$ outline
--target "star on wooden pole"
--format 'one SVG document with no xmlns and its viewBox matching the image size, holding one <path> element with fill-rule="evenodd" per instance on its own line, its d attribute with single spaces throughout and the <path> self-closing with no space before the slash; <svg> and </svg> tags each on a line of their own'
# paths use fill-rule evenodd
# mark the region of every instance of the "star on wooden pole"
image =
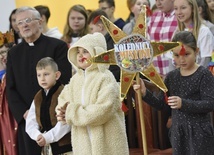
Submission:
<svg viewBox="0 0 214 155">
<path fill-rule="evenodd" d="M 92 63 L 104 63 L 114 65 L 118 65 L 121 69 L 120 85 L 121 99 L 122 102 L 126 96 L 128 91 L 132 84 L 132 82 L 136 76 L 137 83 L 139 83 L 139 72 L 153 83 L 159 88 L 166 93 L 168 90 L 165 85 L 162 79 L 156 70 L 152 63 L 153 57 L 157 56 L 174 48 L 181 44 L 177 42 L 151 42 L 146 39 L 146 6 L 144 5 L 137 19 L 131 35 L 128 35 L 115 25 L 109 20 L 103 16 L 100 17 L 105 27 L 111 36 L 114 42 L 114 49 L 112 49 L 99 55 L 95 56 L 89 60 Z M 145 128 L 143 114 L 143 110 L 142 103 L 139 103 L 139 108 L 141 125 L 143 146 L 144 151 L 144 155 L 147 155 L 147 150 Z M 138 95 L 138 102 L 141 102 L 141 94 L 139 90 Z"/>
<path fill-rule="evenodd" d="M 141 73 L 143 75 L 147 78 L 163 91 L 166 92 L 168 91 L 162 79 L 152 64 L 152 58 L 159 55 L 164 53 L 180 45 L 180 43 L 176 42 L 151 42 L 145 38 L 146 34 L 146 17 L 145 6 L 144 6 L 136 22 L 135 26 L 131 35 L 128 35 L 110 21 L 102 15 L 101 19 L 105 26 L 115 43 L 115 47 L 121 47 L 122 50 L 115 52 L 115 48 L 94 57 L 89 61 L 93 63 L 104 63 L 108 64 L 117 65 L 121 68 L 121 101 L 125 98 L 128 91 L 131 85 L 133 80 L 137 73 Z M 140 58 L 144 59 L 141 61 L 149 61 L 149 63 L 144 64 L 136 69 L 132 69 L 133 65 L 138 65 L 135 60 Z M 147 44 L 141 49 L 132 49 L 131 43 L 135 44 L 136 43 L 141 43 L 143 42 Z M 150 53 L 146 52 L 145 49 L 150 51 Z M 123 64 L 126 63 L 126 65 Z"/>
</svg>

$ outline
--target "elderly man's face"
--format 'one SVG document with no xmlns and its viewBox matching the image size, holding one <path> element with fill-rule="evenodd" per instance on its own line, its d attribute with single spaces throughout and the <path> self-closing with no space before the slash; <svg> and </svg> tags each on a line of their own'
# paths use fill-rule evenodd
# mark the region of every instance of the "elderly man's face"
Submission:
<svg viewBox="0 0 214 155">
<path fill-rule="evenodd" d="M 28 38 L 28 39 L 30 38 L 34 38 L 40 31 L 41 33 L 41 19 L 39 19 L 33 16 L 33 13 L 30 11 L 23 11 L 25 12 L 21 12 L 17 14 L 16 15 L 16 23 L 21 35 L 24 39 Z"/>
</svg>

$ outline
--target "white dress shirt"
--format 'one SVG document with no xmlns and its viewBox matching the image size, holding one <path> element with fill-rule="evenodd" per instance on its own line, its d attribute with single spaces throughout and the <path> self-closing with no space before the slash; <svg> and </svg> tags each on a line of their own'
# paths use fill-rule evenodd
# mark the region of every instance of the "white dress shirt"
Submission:
<svg viewBox="0 0 214 155">
<path fill-rule="evenodd" d="M 32 139 L 36 141 L 38 136 L 41 134 L 42 134 L 46 141 L 46 144 L 50 144 L 51 143 L 56 142 L 61 139 L 64 135 L 71 131 L 71 126 L 61 122 L 57 122 L 57 124 L 51 129 L 50 130 L 43 133 L 40 132 L 39 127 L 39 126 L 36 120 L 35 109 L 35 105 L 34 100 L 29 110 L 28 115 L 26 119 L 26 125 L 25 129 L 27 133 L 31 138 Z"/>
</svg>

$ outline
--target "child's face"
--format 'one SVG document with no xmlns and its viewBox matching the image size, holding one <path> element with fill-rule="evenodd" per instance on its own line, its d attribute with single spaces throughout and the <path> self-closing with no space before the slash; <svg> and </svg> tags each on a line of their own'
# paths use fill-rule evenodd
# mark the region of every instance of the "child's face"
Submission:
<svg viewBox="0 0 214 155">
<path fill-rule="evenodd" d="M 137 16 L 139 15 L 143 5 L 144 5 L 144 1 L 146 0 L 136 0 L 136 1 L 132 8 L 131 9 L 132 14 L 133 13 L 135 17 L 139 17 Z"/>
<path fill-rule="evenodd" d="M 99 5 L 99 9 L 103 10 L 107 15 L 109 19 L 110 18 L 113 16 L 115 9 L 116 8 L 112 6 L 111 8 L 107 2 L 100 2 Z"/>
<path fill-rule="evenodd" d="M 12 14 L 11 19 L 11 24 L 13 29 L 17 32 L 18 32 L 18 28 L 16 24 L 16 18 L 15 14 Z"/>
<path fill-rule="evenodd" d="M 177 18 L 178 21 L 179 19 L 179 21 L 187 24 L 191 24 L 192 22 L 192 7 L 188 2 L 187 0 L 175 0 L 174 2 L 174 6 L 175 14 Z"/>
<path fill-rule="evenodd" d="M 5 65 L 4 66 L 6 65 L 7 55 L 9 48 L 8 48 L 4 46 L 0 48 L 0 61 L 1 65 Z"/>
<path fill-rule="evenodd" d="M 214 0 L 206 0 L 207 3 L 210 10 L 213 11 L 214 11 Z"/>
<path fill-rule="evenodd" d="M 174 0 L 156 0 L 155 3 L 157 7 L 157 9 L 163 11 L 161 12 L 167 13 L 171 11 L 172 9 L 173 11 L 173 4 Z"/>
<path fill-rule="evenodd" d="M 78 33 L 83 30 L 86 24 L 86 20 L 84 15 L 79 12 L 72 10 L 69 15 L 69 25 L 74 32 L 74 33 Z"/>
<path fill-rule="evenodd" d="M 92 64 L 86 61 L 87 60 L 91 58 L 91 57 L 90 53 L 85 49 L 80 47 L 78 47 L 77 50 L 77 64 L 79 68 L 85 69 L 91 65 Z"/>
<path fill-rule="evenodd" d="M 51 66 L 47 66 L 44 68 L 38 68 L 36 69 L 37 75 L 37 79 L 39 84 L 43 89 L 48 90 L 55 85 L 56 81 L 58 80 L 60 76 L 60 72 L 57 71 L 57 72 L 54 71 Z"/>
<path fill-rule="evenodd" d="M 197 53 L 199 51 L 195 51 L 191 48 L 183 44 L 183 46 L 185 50 L 185 51 L 182 55 L 181 52 L 181 48 L 183 47 L 179 46 L 174 49 L 173 50 L 173 57 L 175 62 L 177 66 L 184 70 L 188 70 L 192 68 L 195 64 Z"/>
</svg>

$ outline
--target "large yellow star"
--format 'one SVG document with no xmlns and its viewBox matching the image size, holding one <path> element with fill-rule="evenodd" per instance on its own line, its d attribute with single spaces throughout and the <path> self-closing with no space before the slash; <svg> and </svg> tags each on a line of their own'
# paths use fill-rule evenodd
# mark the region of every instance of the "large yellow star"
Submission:
<svg viewBox="0 0 214 155">
<path fill-rule="evenodd" d="M 151 42 L 145 39 L 146 33 L 146 6 L 143 7 L 133 30 L 131 35 L 128 35 L 110 21 L 102 15 L 101 19 L 107 30 L 113 39 L 115 43 L 115 48 L 94 57 L 90 61 L 93 63 L 105 63 L 109 64 L 118 65 L 121 69 L 120 87 L 121 95 L 121 101 L 123 101 L 126 96 L 129 89 L 132 84 L 132 82 L 135 77 L 137 73 L 140 73 L 147 78 L 163 91 L 166 92 L 168 91 L 162 79 L 156 70 L 152 63 L 152 58 L 172 49 L 180 45 L 176 42 Z M 139 67 L 139 60 L 141 64 L 145 62 L 146 63 Z M 137 47 L 136 43 L 139 43 L 139 47 Z M 132 65 L 132 69 L 130 69 L 129 65 Z M 133 64 L 135 68 L 133 70 Z"/>
</svg>

